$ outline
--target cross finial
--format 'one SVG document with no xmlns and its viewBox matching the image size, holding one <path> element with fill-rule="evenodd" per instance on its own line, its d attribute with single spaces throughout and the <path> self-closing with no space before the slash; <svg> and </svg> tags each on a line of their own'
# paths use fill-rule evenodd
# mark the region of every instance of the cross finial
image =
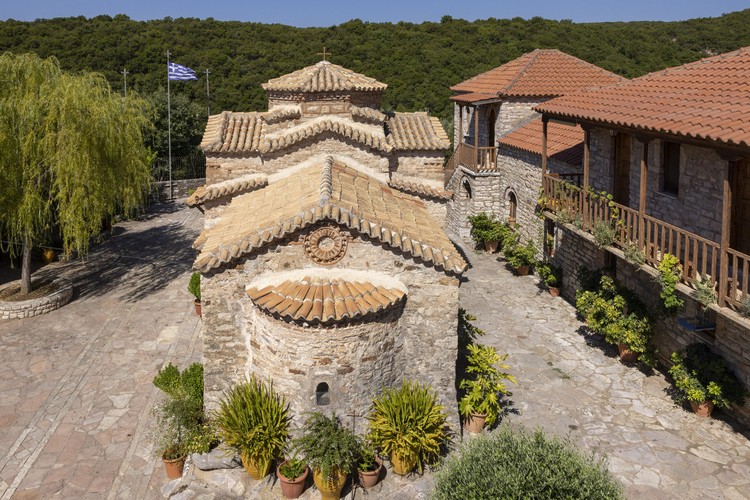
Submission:
<svg viewBox="0 0 750 500">
<path fill-rule="evenodd" d="M 128 73 L 127 69 L 123 69 L 122 73 L 126 76 Z"/>
<path fill-rule="evenodd" d="M 327 53 L 326 51 L 326 47 L 324 45 L 324 49 L 322 53 L 317 53 L 317 55 L 322 55 L 323 57 L 323 61 L 326 61 L 326 55 L 331 55 L 331 53 Z"/>
</svg>

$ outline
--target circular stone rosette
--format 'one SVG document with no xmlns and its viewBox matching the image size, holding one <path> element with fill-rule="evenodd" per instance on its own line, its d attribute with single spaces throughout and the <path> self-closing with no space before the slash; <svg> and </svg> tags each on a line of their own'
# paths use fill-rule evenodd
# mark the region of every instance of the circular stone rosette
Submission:
<svg viewBox="0 0 750 500">
<path fill-rule="evenodd" d="M 331 265 L 340 261 L 346 254 L 348 242 L 347 236 L 337 227 L 331 226 L 323 226 L 309 233 L 306 237 L 304 243 L 305 254 L 315 263 L 323 265 Z"/>
<path fill-rule="evenodd" d="M 73 286 L 70 280 L 62 278 L 58 278 L 53 280 L 59 287 L 57 291 L 44 297 L 39 298 L 26 301 L 14 302 L 4 301 L 0 300 L 0 319 L 16 319 L 32 317 L 52 311 L 61 307 L 69 302 L 73 294 Z M 19 284 L 20 280 L 9 282 L 6 286 L 0 286 L 0 290 L 12 286 Z M 33 278 L 32 283 L 37 281 L 41 278 Z"/>
</svg>

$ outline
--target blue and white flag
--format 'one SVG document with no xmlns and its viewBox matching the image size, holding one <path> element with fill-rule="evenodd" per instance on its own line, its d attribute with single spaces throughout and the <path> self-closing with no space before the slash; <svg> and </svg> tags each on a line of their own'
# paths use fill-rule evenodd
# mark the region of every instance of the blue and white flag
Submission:
<svg viewBox="0 0 750 500">
<path fill-rule="evenodd" d="M 168 68 L 168 79 L 171 80 L 188 81 L 193 80 L 197 80 L 194 70 L 191 69 L 182 65 L 170 62 Z"/>
</svg>

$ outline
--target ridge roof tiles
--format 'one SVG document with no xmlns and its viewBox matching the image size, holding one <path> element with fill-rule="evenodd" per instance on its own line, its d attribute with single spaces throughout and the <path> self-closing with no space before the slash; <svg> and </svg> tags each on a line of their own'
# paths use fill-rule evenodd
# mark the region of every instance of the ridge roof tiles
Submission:
<svg viewBox="0 0 750 500">
<path fill-rule="evenodd" d="M 281 91 L 321 92 L 346 90 L 363 91 L 384 91 L 388 86 L 374 79 L 326 61 L 321 61 L 316 64 L 270 80 L 261 85 L 264 90 Z"/>
</svg>

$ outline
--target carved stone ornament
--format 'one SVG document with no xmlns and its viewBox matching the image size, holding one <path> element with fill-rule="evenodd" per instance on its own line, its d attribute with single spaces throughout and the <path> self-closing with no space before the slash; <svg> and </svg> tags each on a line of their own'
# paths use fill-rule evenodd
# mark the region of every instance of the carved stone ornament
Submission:
<svg viewBox="0 0 750 500">
<path fill-rule="evenodd" d="M 306 237 L 304 243 L 305 253 L 313 262 L 323 265 L 331 265 L 340 261 L 346 254 L 348 242 L 347 235 L 341 232 L 338 227 L 330 226 L 323 226 L 309 233 Z"/>
</svg>

